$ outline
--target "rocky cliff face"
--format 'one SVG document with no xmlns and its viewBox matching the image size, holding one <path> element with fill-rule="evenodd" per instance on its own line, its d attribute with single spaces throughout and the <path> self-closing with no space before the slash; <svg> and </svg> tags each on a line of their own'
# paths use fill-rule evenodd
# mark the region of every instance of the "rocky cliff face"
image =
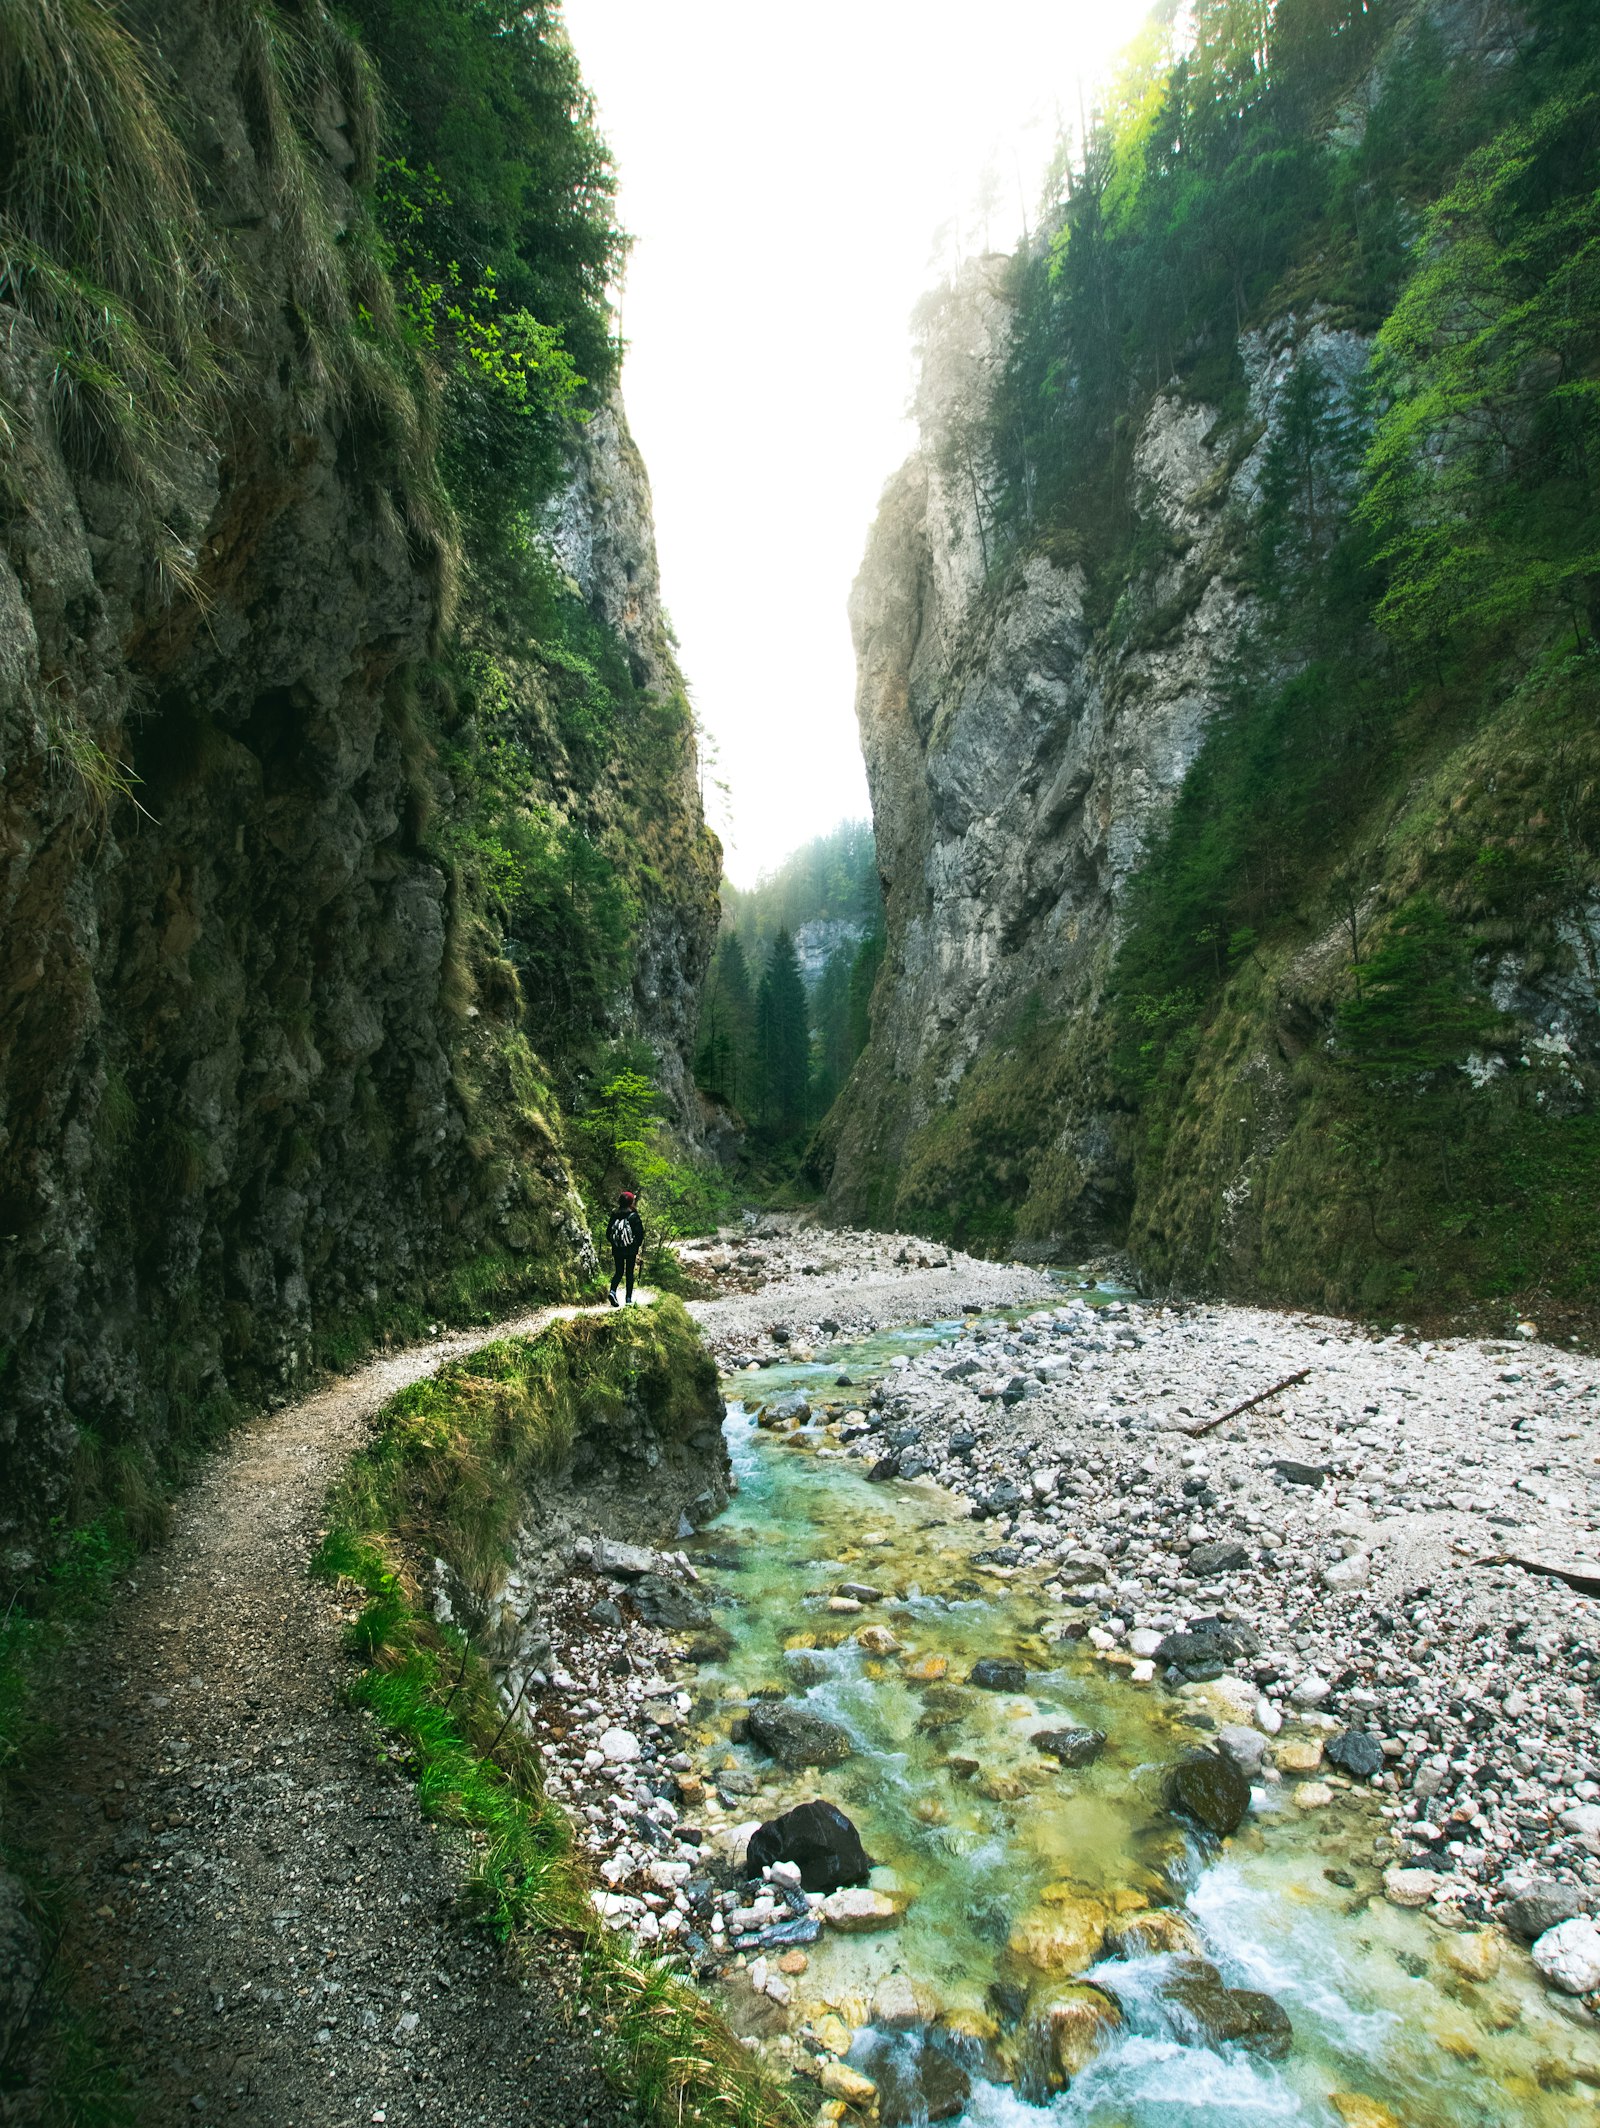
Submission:
<svg viewBox="0 0 1600 2128">
<path fill-rule="evenodd" d="M 154 1502 L 157 1465 L 230 1414 L 391 1320 L 474 1305 L 494 1291 L 563 1289 L 580 1273 L 590 1248 L 539 1055 L 544 1036 L 431 820 L 447 819 L 459 793 L 417 708 L 417 672 L 450 627 L 486 640 L 495 622 L 471 584 L 452 624 L 450 529 L 428 493 L 426 392 L 378 383 L 354 326 L 342 374 L 303 288 L 313 268 L 353 314 L 361 290 L 339 245 L 359 221 L 354 183 L 371 157 L 372 113 L 331 27 L 304 43 L 288 118 L 251 10 L 168 5 L 143 10 L 144 54 L 198 179 L 203 230 L 229 264 L 226 369 L 195 419 L 164 434 L 136 465 L 86 419 L 48 320 L 15 271 L 0 290 L 0 1348 L 0 1537 L 19 1569 L 50 1516 L 107 1497 L 135 1511 Z M 528 799 L 582 815 L 647 848 L 628 998 L 616 1000 L 612 1028 L 650 1041 L 671 1087 L 683 1085 L 692 1000 L 715 929 L 716 848 L 702 824 L 687 726 L 665 741 L 645 804 L 619 749 L 581 773 L 566 762 Z M 624 642 L 641 687 L 674 682 L 658 601 L 647 486 L 618 404 L 577 435 L 558 544 L 594 617 Z M 291 160 L 302 192 L 292 214 L 281 196 Z M 527 673 L 528 720 L 537 726 L 540 675 Z"/>
<path fill-rule="evenodd" d="M 962 442 L 1007 351 L 1006 260 L 973 261 L 930 317 L 917 404 L 922 444 L 887 487 L 851 599 L 860 722 L 886 894 L 889 946 L 871 1047 L 834 1118 L 833 1200 L 843 1212 L 895 1218 L 943 1186 L 949 1110 L 973 1065 L 1020 1036 L 1019 1019 L 1068 1019 L 1085 1054 L 1064 1085 L 1053 1072 L 1034 1086 L 1035 1116 L 1019 1130 L 1025 1157 L 1049 1168 L 1052 1224 L 1024 1238 L 1049 1249 L 1109 1237 L 1126 1217 L 1129 1183 L 1123 1128 L 1090 1071 L 1093 1009 L 1115 945 L 1125 891 L 1196 758 L 1253 605 L 1241 581 L 1244 531 L 1287 381 L 1297 361 L 1318 360 L 1352 396 L 1366 365 L 1366 341 L 1289 315 L 1245 345 L 1251 404 L 1241 453 L 1237 426 L 1218 439 L 1218 409 L 1162 393 L 1144 415 L 1132 455 L 1141 515 L 1162 558 L 1128 591 L 1110 628 L 1088 616 L 1085 567 L 1070 554 L 1026 550 L 1001 569 L 990 569 L 982 504 L 991 475 Z"/>
<path fill-rule="evenodd" d="M 1372 392 L 1374 336 L 1408 269 L 1353 303 L 1329 218 L 1284 251 L 1293 266 L 1238 321 L 1230 299 L 1166 374 L 1137 349 L 1083 492 L 1113 497 L 1103 529 L 1067 496 L 1034 516 L 1026 441 L 1014 448 L 994 410 L 1045 423 L 1091 362 L 1059 335 L 1042 253 L 975 260 L 924 311 L 918 449 L 887 486 L 851 599 L 861 728 L 886 898 L 888 940 L 869 1045 L 812 1152 L 831 1212 L 1051 1257 L 1126 1242 L 1150 1281 L 1344 1306 L 1590 1289 L 1581 1205 L 1592 1185 L 1600 1062 L 1593 750 L 1574 635 L 1536 605 L 1464 654 L 1470 595 L 1426 643 L 1385 636 L 1381 570 L 1354 511 L 1375 419 L 1414 376 L 1391 368 Z M 1489 130 L 1505 121 L 1517 42 L 1504 9 L 1444 4 L 1388 11 L 1368 70 L 1321 107 L 1329 154 L 1357 156 L 1371 115 L 1402 129 L 1417 80 L 1446 81 Z M 1396 211 L 1398 260 L 1425 224 L 1412 197 Z M 1442 188 L 1472 133 L 1434 152 Z M 1298 542 L 1299 576 L 1274 575 L 1283 538 Z M 1050 358 L 1056 380 L 1031 400 L 1016 396 Z M 1131 947 L 1160 934 L 1163 949 L 1129 973 Z"/>
</svg>

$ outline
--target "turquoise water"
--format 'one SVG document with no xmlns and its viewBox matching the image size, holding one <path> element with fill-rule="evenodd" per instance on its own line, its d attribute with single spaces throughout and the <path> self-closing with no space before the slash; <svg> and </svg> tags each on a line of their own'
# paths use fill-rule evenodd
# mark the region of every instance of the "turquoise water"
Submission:
<svg viewBox="0 0 1600 2128">
<path fill-rule="evenodd" d="M 740 1492 L 698 1542 L 701 1569 L 735 1642 L 726 1662 L 702 1669 L 693 1738 L 701 1764 L 755 1782 L 756 1793 L 709 1806 L 712 1826 L 765 1817 L 811 1795 L 826 1795 L 854 1819 L 878 1867 L 871 1881 L 903 1908 L 897 1925 L 851 1936 L 826 1930 L 761 2030 L 780 2065 L 796 2051 L 770 2024 L 854 2034 L 848 2059 L 869 2071 L 886 2043 L 870 2023 L 873 1992 L 896 1969 L 916 1983 L 924 2014 L 972 2072 L 971 2128 L 1041 2128 L 1045 2122 L 1099 2128 L 1211 2128 L 1238 2121 L 1456 2128 L 1595 2123 L 1600 2040 L 1553 2006 L 1524 1955 L 1509 1945 L 1493 1981 L 1470 1983 L 1446 1964 L 1451 1932 L 1385 1903 L 1372 1843 L 1385 1827 L 1368 1795 L 1346 1791 L 1312 1822 L 1275 1786 L 1225 1849 L 1204 1854 L 1161 1807 L 1164 1770 L 1200 1737 L 1177 1700 L 1057 1637 L 1065 1613 L 1028 1569 L 1009 1578 L 975 1557 L 997 1540 L 950 1496 L 926 1483 L 869 1484 L 858 1460 L 832 1456 L 837 1418 L 899 1354 L 960 1333 L 954 1321 L 830 1348 L 813 1361 L 736 1376 L 726 1431 Z M 1164 1994 L 1173 1962 L 1163 1955 L 1082 1968 L 1106 1921 L 1148 1908 L 1179 1908 L 1228 1985 L 1266 1991 L 1290 2014 L 1295 2044 L 1282 2063 L 1202 2042 Z M 845 1727 L 854 1755 L 832 1769 L 787 1775 L 729 1733 L 752 1694 L 781 1695 Z M 1122 2016 L 1064 2088 L 1050 2058 L 1049 2017 L 1085 1986 L 1116 1989 Z M 1105 1730 L 1106 1750 L 1092 1767 L 1068 1772 L 1033 1748 L 1032 1733 L 1069 1724 Z M 791 1436 L 759 1433 L 749 1410 L 796 1386 L 818 1405 L 813 1426 Z M 1028 1665 L 1025 1693 L 989 1693 L 965 1684 L 974 1659 L 1016 1656 Z M 846 1580 L 883 1592 L 856 1613 L 829 1608 Z M 726 1984 L 735 2019 L 755 1998 L 739 1975 Z M 862 1628 L 886 1629 L 896 1645 L 862 1646 Z"/>
</svg>

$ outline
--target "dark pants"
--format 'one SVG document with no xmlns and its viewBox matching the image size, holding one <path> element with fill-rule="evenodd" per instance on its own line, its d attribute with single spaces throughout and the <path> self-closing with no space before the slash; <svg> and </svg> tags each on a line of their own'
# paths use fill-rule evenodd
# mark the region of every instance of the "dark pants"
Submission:
<svg viewBox="0 0 1600 2128">
<path fill-rule="evenodd" d="M 635 1269 L 639 1252 L 637 1245 L 629 1246 L 613 1243 L 613 1274 L 611 1282 L 611 1290 L 614 1295 L 619 1284 L 626 1278 L 626 1300 L 631 1302 L 634 1289 Z"/>
</svg>

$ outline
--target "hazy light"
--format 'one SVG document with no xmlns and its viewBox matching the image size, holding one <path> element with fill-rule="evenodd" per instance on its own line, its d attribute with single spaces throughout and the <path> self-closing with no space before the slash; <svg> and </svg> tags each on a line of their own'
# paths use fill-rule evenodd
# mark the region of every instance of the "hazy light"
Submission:
<svg viewBox="0 0 1600 2128">
<path fill-rule="evenodd" d="M 1008 247 L 1031 220 L 1058 130 L 1144 17 L 1148 0 L 990 0 L 981 10 L 938 0 L 857 0 L 853 7 L 809 11 L 748 0 L 565 0 L 568 26 L 621 170 L 621 217 L 636 239 L 623 302 L 628 414 L 651 472 L 665 595 L 698 711 L 711 740 L 707 800 L 734 880 L 747 885 L 799 843 L 868 807 L 853 714 L 854 667 L 844 606 L 883 483 L 910 447 L 910 309 L 961 251 Z"/>
</svg>

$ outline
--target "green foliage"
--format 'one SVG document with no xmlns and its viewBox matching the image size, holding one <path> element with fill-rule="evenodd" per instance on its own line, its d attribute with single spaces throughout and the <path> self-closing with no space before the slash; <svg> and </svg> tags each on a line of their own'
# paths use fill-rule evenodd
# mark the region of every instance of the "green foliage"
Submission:
<svg viewBox="0 0 1600 2128">
<path fill-rule="evenodd" d="M 723 883 L 724 928 L 736 936 L 748 961 L 764 953 L 780 930 L 796 931 L 814 921 L 838 921 L 859 925 L 869 931 L 881 928 L 883 908 L 874 837 L 870 821 L 848 821 L 798 849 L 749 890 Z"/>
<path fill-rule="evenodd" d="M 615 222 L 613 171 L 554 0 L 507 8 L 485 0 L 353 0 L 349 11 L 379 66 L 391 109 L 391 149 L 378 202 L 410 331 L 443 365 L 447 388 L 446 462 L 474 549 L 482 556 L 503 546 L 522 514 L 538 508 L 560 468 L 560 423 L 584 387 L 592 404 L 610 387 L 618 361 L 607 296 L 626 247 Z"/>
<path fill-rule="evenodd" d="M 342 1545 L 379 1546 L 391 1536 L 427 1546 L 447 1558 L 471 1588 L 482 1590 L 493 1580 L 532 1486 L 562 1467 L 579 1438 L 596 1439 L 622 1420 L 630 1402 L 642 1406 L 666 1439 L 682 1438 L 702 1427 L 715 1396 L 716 1372 L 680 1304 L 669 1298 L 616 1317 L 583 1315 L 556 1321 L 536 1337 L 498 1341 L 400 1392 L 379 1417 L 371 1445 L 353 1460 L 334 1494 L 332 1521 Z"/>
<path fill-rule="evenodd" d="M 1419 894 L 1397 912 L 1379 947 L 1355 971 L 1357 989 L 1339 1008 L 1337 1026 L 1341 1043 L 1355 1069 L 1387 1077 L 1431 1072 L 1460 1062 L 1467 1050 L 1501 1032 L 1501 1019 L 1472 988 L 1467 943 L 1435 898 Z"/>
<path fill-rule="evenodd" d="M 870 991 L 882 956 L 883 905 L 874 838 L 869 823 L 849 821 L 800 849 L 750 891 L 723 884 L 723 935 L 702 1011 L 695 1075 L 703 1088 L 738 1111 L 772 1144 L 792 1139 L 798 1129 L 825 1116 L 867 1039 Z M 797 965 L 790 971 L 796 931 L 816 923 L 840 925 L 846 939 L 823 962 L 821 973 L 807 987 Z M 807 1032 L 802 1042 L 791 974 L 801 978 Z M 758 962 L 762 975 L 752 982 L 751 967 Z"/>
<path fill-rule="evenodd" d="M 806 1124 L 810 1072 L 810 1035 L 808 1001 L 791 933 L 781 929 L 773 940 L 756 995 L 755 1027 L 763 1096 L 762 1122 L 779 1141 L 791 1137 Z"/>
<path fill-rule="evenodd" d="M 1594 470 L 1600 448 L 1600 210 L 1600 53 L 1580 73 L 1564 73 L 1534 108 L 1467 157 L 1455 181 L 1428 214 L 1419 249 L 1420 263 L 1378 337 L 1374 382 L 1387 404 L 1373 435 L 1363 507 L 1389 575 L 1378 618 L 1401 642 L 1461 647 L 1511 626 L 1563 619 L 1580 642 L 1591 638 L 1600 583 L 1600 506 Z"/>
<path fill-rule="evenodd" d="M 746 1116 L 756 1113 L 761 1091 L 760 1062 L 756 1039 L 755 995 L 746 954 L 736 929 L 723 931 L 702 1003 L 696 1059 L 696 1082 L 707 1092 Z"/>
</svg>

